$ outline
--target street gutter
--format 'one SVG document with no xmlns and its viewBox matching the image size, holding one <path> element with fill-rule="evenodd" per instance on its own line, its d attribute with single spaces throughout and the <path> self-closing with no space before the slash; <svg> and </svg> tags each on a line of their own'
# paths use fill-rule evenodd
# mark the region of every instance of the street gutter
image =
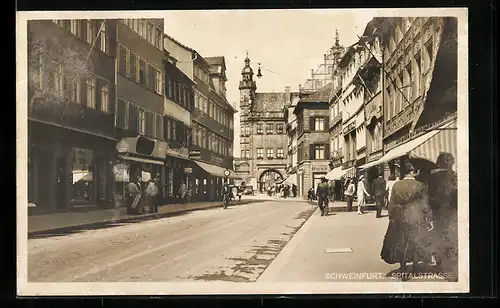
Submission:
<svg viewBox="0 0 500 308">
<path fill-rule="evenodd" d="M 170 212 L 138 215 L 115 219 L 109 219 L 87 223 L 75 225 L 46 229 L 28 232 L 28 239 L 38 236 L 50 234 L 52 233 L 69 232 L 92 227 L 93 228 L 97 228 L 105 226 L 134 221 L 156 220 L 173 216 L 178 216 L 190 212 L 218 208 L 218 207 L 222 208 L 222 204 L 216 204 L 203 207 L 194 207 L 194 208 L 178 210 Z M 259 202 L 262 202 L 259 200 L 245 200 L 247 201 L 236 202 L 230 205 L 229 207 Z"/>
</svg>

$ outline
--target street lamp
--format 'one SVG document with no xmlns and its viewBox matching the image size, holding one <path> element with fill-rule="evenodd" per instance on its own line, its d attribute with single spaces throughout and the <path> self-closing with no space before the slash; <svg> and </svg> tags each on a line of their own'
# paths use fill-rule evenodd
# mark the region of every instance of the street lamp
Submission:
<svg viewBox="0 0 500 308">
<path fill-rule="evenodd" d="M 258 63 L 259 67 L 258 66 L 258 71 L 256 76 L 260 79 L 262 77 L 261 68 L 261 63 Z"/>
</svg>

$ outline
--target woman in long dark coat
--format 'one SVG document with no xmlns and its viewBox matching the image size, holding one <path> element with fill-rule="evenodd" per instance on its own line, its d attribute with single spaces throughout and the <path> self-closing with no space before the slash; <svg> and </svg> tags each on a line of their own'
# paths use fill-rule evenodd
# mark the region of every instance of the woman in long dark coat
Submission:
<svg viewBox="0 0 500 308">
<path fill-rule="evenodd" d="M 429 205 L 427 186 L 423 183 L 416 180 L 418 172 L 414 166 L 407 162 L 404 166 L 407 176 L 403 179 L 395 183 L 392 189 L 391 198 L 388 205 L 389 219 L 389 223 L 382 247 L 381 256 L 384 261 L 390 264 L 400 263 L 403 280 L 408 280 L 406 262 L 412 262 L 412 271 L 414 272 L 419 261 L 428 259 L 430 251 L 429 246 L 429 231 L 433 228 L 432 216 L 432 212 Z"/>
<path fill-rule="evenodd" d="M 458 253 L 458 232 L 457 228 L 458 224 L 457 213 L 457 175 L 452 169 L 454 162 L 454 157 L 448 153 L 440 153 L 437 160 L 438 169 L 432 170 L 429 180 L 429 190 L 430 204 L 434 215 L 435 227 L 435 235 L 433 239 L 434 250 L 438 267 L 444 271 L 454 273 L 454 279 L 457 279 Z"/>
</svg>

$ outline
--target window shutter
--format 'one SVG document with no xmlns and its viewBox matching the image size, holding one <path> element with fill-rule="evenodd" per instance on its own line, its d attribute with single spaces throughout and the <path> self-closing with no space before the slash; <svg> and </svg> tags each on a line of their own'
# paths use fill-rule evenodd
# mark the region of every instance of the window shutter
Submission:
<svg viewBox="0 0 500 308">
<path fill-rule="evenodd" d="M 315 119 L 314 117 L 310 117 L 309 120 L 309 129 L 310 131 L 314 131 L 315 125 Z"/>
<path fill-rule="evenodd" d="M 163 119 L 162 115 L 158 114 L 156 114 L 156 138 L 162 140 L 164 139 L 163 130 Z"/>
<path fill-rule="evenodd" d="M 314 145 L 310 144 L 312 145 L 309 145 L 309 160 L 313 160 L 315 159 L 314 154 L 315 154 L 314 151 Z"/>
<path fill-rule="evenodd" d="M 153 134 L 154 120 L 153 116 L 154 114 L 152 112 L 148 111 L 146 111 L 146 135 L 150 137 L 154 137 Z"/>
<path fill-rule="evenodd" d="M 113 84 L 109 86 L 108 100 L 109 110 L 110 113 L 113 114 L 115 113 L 115 105 L 116 89 L 116 85 Z"/>
<path fill-rule="evenodd" d="M 117 102 L 116 115 L 115 113 L 116 121 L 116 127 L 118 128 L 125 129 L 125 112 L 126 104 L 124 100 L 118 99 Z"/>
<path fill-rule="evenodd" d="M 327 142 L 325 145 L 324 158 L 325 160 L 329 160 L 330 154 L 330 150 L 329 145 Z"/>
<path fill-rule="evenodd" d="M 148 64 L 148 87 L 152 90 L 154 91 L 155 90 L 156 82 L 156 68 L 154 67 L 150 64 Z"/>
<path fill-rule="evenodd" d="M 118 51 L 118 57 L 119 61 L 118 63 L 119 69 L 119 73 L 125 76 L 126 75 L 126 71 L 127 61 L 126 56 L 127 50 L 124 46 L 120 45 Z"/>
<path fill-rule="evenodd" d="M 128 129 L 134 132 L 138 132 L 138 111 L 137 106 L 134 105 L 129 103 L 129 122 Z"/>
<path fill-rule="evenodd" d="M 329 129 L 329 116 L 325 116 L 324 119 L 324 131 L 328 131 Z"/>
</svg>

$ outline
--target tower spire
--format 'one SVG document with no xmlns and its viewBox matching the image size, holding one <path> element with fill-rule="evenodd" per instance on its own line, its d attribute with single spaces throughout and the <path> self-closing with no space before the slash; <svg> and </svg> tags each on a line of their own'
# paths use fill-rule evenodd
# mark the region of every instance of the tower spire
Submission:
<svg viewBox="0 0 500 308">
<path fill-rule="evenodd" d="M 338 29 L 336 29 L 335 34 L 335 45 L 338 46 L 339 46 L 339 36 Z"/>
</svg>

